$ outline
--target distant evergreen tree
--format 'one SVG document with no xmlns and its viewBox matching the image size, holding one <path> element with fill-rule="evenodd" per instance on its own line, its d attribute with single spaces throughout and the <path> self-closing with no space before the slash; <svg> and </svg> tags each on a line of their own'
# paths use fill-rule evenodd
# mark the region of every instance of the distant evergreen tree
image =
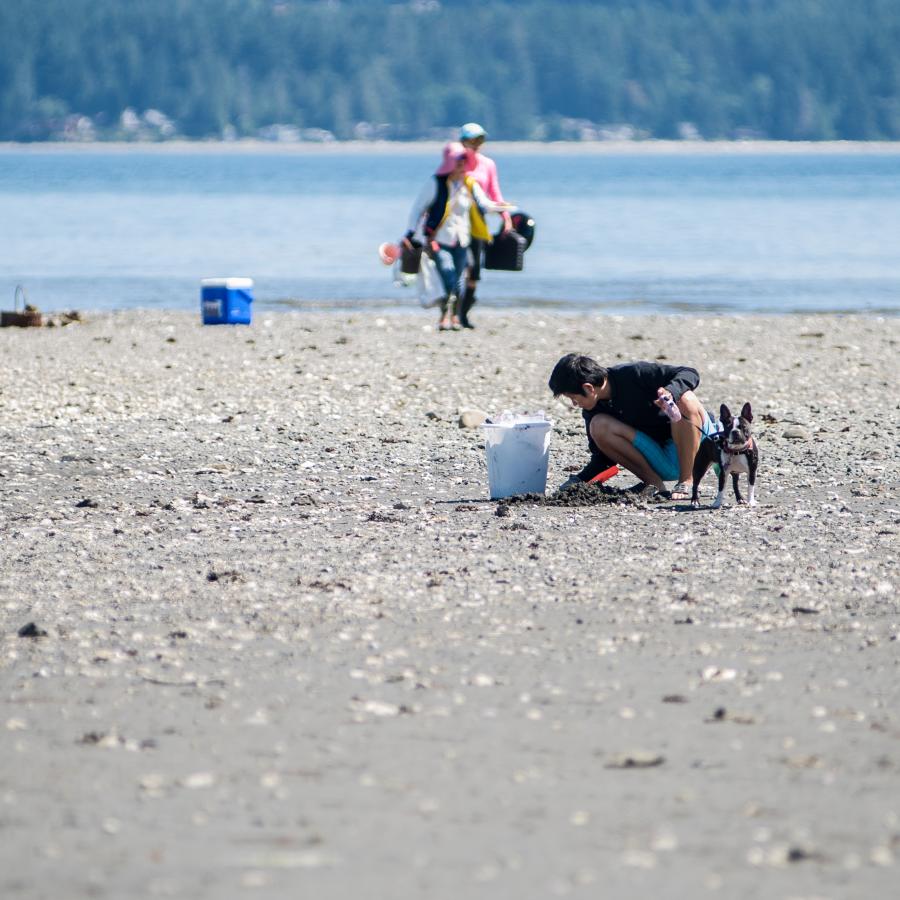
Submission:
<svg viewBox="0 0 900 900">
<path fill-rule="evenodd" d="M 819 139 L 900 140 L 900 5 L 894 0 L 572 0 L 152 0 L 5 0 L 0 6 L 0 140 L 36 140 L 77 132 L 113 138 L 254 136 L 258 135 L 417 138 L 448 133 L 461 121 L 477 119 L 497 138 L 588 138 L 613 134 L 660 137 Z"/>
</svg>

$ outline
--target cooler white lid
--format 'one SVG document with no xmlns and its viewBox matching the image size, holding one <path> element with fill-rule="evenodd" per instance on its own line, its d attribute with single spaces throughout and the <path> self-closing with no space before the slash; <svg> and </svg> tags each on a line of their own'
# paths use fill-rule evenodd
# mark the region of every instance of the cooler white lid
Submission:
<svg viewBox="0 0 900 900">
<path fill-rule="evenodd" d="M 253 279 L 246 277 L 219 277 L 215 278 L 206 278 L 201 280 L 201 287 L 223 287 L 227 289 L 244 289 L 253 287 Z"/>
</svg>

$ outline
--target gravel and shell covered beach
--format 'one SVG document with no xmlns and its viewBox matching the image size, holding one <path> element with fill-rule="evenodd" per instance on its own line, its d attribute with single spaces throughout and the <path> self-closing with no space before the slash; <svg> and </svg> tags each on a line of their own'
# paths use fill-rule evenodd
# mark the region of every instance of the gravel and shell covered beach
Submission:
<svg viewBox="0 0 900 900">
<path fill-rule="evenodd" d="M 137 897 L 492 898 L 593 897 L 854 898 L 894 896 L 900 859 L 900 580 L 898 319 L 854 316 L 730 317 L 503 315 L 476 308 L 476 332 L 437 334 L 431 315 L 260 314 L 252 327 L 202 327 L 197 314 L 134 311 L 92 316 L 64 327 L 0 330 L 0 896 L 14 898 Z M 554 361 L 568 351 L 586 351 L 606 363 L 645 358 L 692 365 L 701 372 L 700 398 L 710 410 L 752 402 L 761 457 L 756 508 L 709 509 L 600 495 L 569 506 L 489 502 L 482 431 L 459 425 L 463 412 L 546 411 L 553 420 L 549 485 L 587 461 L 581 414 L 552 399 L 545 385 Z M 715 495 L 712 474 L 704 481 L 704 505 Z"/>
</svg>

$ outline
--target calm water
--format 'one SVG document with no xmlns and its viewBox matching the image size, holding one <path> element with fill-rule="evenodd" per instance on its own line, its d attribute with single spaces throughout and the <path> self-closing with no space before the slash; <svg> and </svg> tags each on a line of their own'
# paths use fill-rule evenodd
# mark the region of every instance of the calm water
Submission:
<svg viewBox="0 0 900 900">
<path fill-rule="evenodd" d="M 0 152 L 0 308 L 11 308 L 15 284 L 24 283 L 31 301 L 43 309 L 198 308 L 201 277 L 244 274 L 255 279 L 256 308 L 417 308 L 413 291 L 396 287 L 375 254 L 379 242 L 396 239 L 404 230 L 410 203 L 436 164 L 436 153 L 368 154 L 152 153 L 134 152 Z M 504 193 L 534 216 L 538 231 L 523 273 L 487 273 L 481 294 L 484 305 L 615 311 L 859 311 L 895 314 L 900 310 L 900 155 L 848 154 L 599 155 L 501 152 L 495 152 Z"/>
</svg>

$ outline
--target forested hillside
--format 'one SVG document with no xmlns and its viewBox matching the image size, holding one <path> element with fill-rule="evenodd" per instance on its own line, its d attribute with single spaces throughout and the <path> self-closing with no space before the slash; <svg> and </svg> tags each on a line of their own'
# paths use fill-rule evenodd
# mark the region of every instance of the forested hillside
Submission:
<svg viewBox="0 0 900 900">
<path fill-rule="evenodd" d="M 900 139 L 900 2 L 893 0 L 420 0 L 4 0 L 0 5 L 0 140 L 214 138 L 251 136 L 282 140 L 438 137 L 460 122 L 478 119 L 496 139 L 598 139 L 603 137 L 829 139 Z"/>
</svg>

